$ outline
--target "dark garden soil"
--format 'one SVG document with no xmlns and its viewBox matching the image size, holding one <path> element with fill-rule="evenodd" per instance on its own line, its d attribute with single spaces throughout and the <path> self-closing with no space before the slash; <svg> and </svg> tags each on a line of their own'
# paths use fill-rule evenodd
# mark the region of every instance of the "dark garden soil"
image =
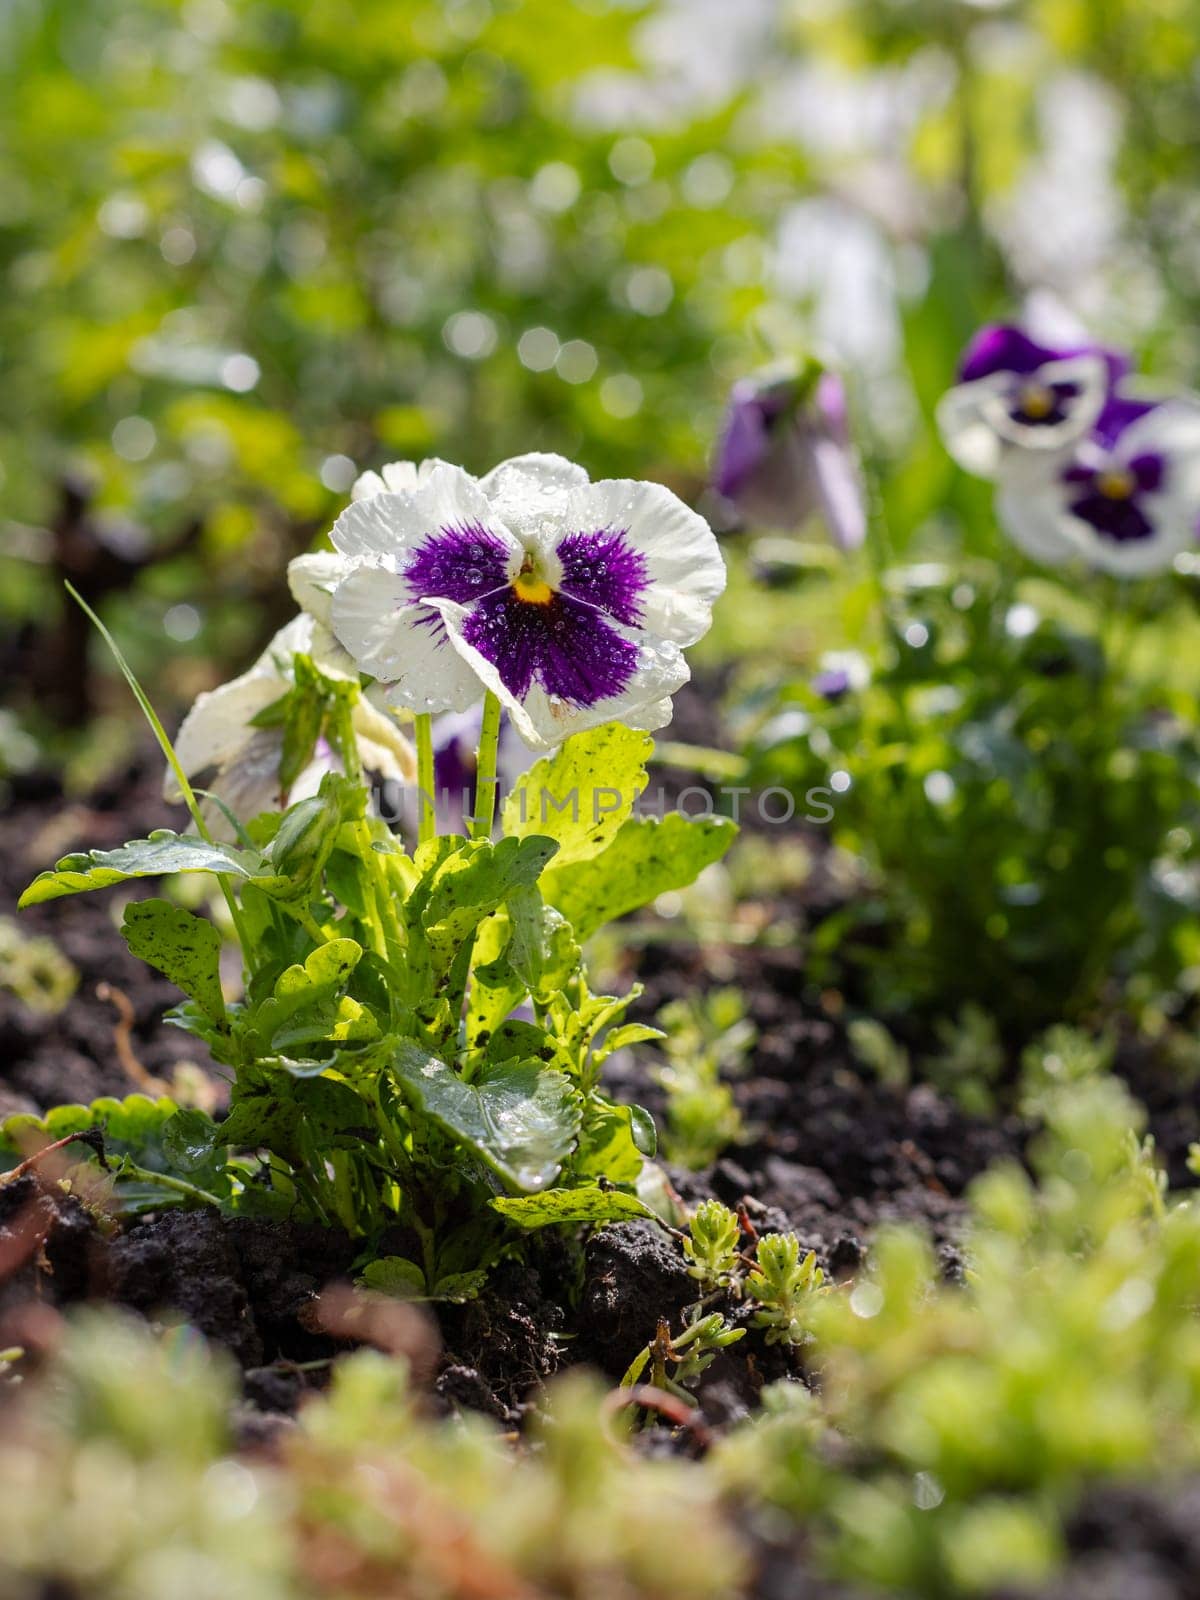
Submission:
<svg viewBox="0 0 1200 1600">
<path fill-rule="evenodd" d="M 647 986 L 636 1013 L 650 1019 L 665 1001 L 732 981 L 742 990 L 759 1038 L 734 1092 L 748 1132 L 745 1140 L 702 1173 L 670 1172 L 685 1200 L 719 1196 L 758 1230 L 793 1228 L 835 1278 L 855 1271 L 875 1227 L 895 1219 L 927 1226 L 949 1277 L 962 1270 L 958 1239 L 967 1187 L 992 1161 L 1021 1155 L 1030 1129 L 1014 1116 L 982 1121 L 920 1082 L 905 1093 L 888 1092 L 854 1065 L 839 1018 L 839 998 L 810 990 L 799 949 L 732 944 L 718 948 L 662 940 L 633 947 L 626 976 Z M 244 1370 L 246 1436 L 285 1423 L 306 1388 L 322 1382 L 322 1369 L 299 1371 L 340 1348 L 313 1320 L 313 1305 L 322 1286 L 348 1276 L 357 1247 L 336 1231 L 170 1211 L 116 1228 L 103 1226 L 78 1202 L 31 1175 L 0 1188 L 0 1320 L 36 1300 L 56 1307 L 103 1299 L 148 1316 L 178 1314 L 231 1351 Z M 673 1242 L 650 1226 L 634 1223 L 606 1229 L 589 1240 L 582 1259 L 561 1241 L 540 1242 L 530 1262 L 502 1265 L 478 1300 L 438 1309 L 441 1355 L 433 1386 L 442 1405 L 473 1408 L 516 1427 L 541 1381 L 565 1365 L 585 1360 L 616 1382 L 663 1317 L 675 1324 L 696 1293 Z M 135 1091 L 196 1059 L 197 1043 L 160 1022 L 177 991 L 128 954 L 118 932 L 113 897 L 97 893 L 21 912 L 22 929 L 52 935 L 81 975 L 76 995 L 49 1021 L 0 988 L 0 1115 Z M 1108 1488 L 1091 1493 L 1071 1525 L 1072 1566 L 1053 1591 L 1064 1600 L 1158 1600 L 1200 1593 L 1200 1485 L 1192 1481 L 1169 1493 Z M 0 915 L 10 915 L 17 895 L 34 873 L 71 849 L 112 846 L 177 820 L 157 797 L 157 763 L 122 774 L 84 803 L 67 803 L 52 783 L 25 782 L 0 824 Z M 1150 1127 L 1178 1185 L 1189 1181 L 1182 1159 L 1200 1133 L 1193 1093 L 1142 1053 L 1126 1052 L 1119 1064 L 1150 1111 Z M 762 1384 L 787 1373 L 789 1359 L 752 1332 L 711 1367 L 698 1397 L 709 1429 L 748 1413 Z M 772 1600 L 851 1600 L 850 1592 L 808 1576 L 803 1549 L 765 1547 L 757 1593 Z M 659 1110 L 662 1099 L 643 1061 L 618 1056 L 611 1065 L 614 1092 Z M 809 900 L 766 909 L 800 922 L 820 912 Z"/>
</svg>

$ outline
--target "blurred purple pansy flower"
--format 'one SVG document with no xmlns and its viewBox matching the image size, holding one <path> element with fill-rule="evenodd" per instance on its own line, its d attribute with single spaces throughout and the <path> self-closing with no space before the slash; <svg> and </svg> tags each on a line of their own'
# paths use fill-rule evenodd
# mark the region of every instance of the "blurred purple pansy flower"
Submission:
<svg viewBox="0 0 1200 1600">
<path fill-rule="evenodd" d="M 740 380 L 732 390 L 714 467 L 714 488 L 747 518 L 769 527 L 791 528 L 819 515 L 840 548 L 847 550 L 859 547 L 865 538 L 866 522 L 863 488 L 849 433 L 845 388 L 839 375 L 825 370 L 814 378 L 793 371 Z"/>
<path fill-rule="evenodd" d="M 439 833 L 465 833 L 474 811 L 477 774 L 477 751 L 482 725 L 482 706 L 478 704 L 465 711 L 446 713 L 434 719 L 432 730 L 434 761 L 434 797 Z M 497 771 L 501 797 L 507 794 L 536 758 L 516 733 L 509 718 L 505 716 L 501 721 L 497 752 Z M 416 817 L 416 792 L 411 790 L 413 822 Z"/>
<path fill-rule="evenodd" d="M 811 680 L 810 685 L 814 692 L 829 703 L 835 703 L 851 692 L 861 692 L 870 683 L 870 666 L 865 656 L 855 651 L 832 651 L 823 653 L 818 662 L 818 670 Z"/>
<path fill-rule="evenodd" d="M 1013 451 L 1050 453 L 1066 449 L 1095 424 L 1115 384 L 1128 373 L 1131 364 L 1122 353 L 1097 345 L 1054 347 L 1040 344 L 1014 325 L 993 324 L 980 329 L 967 348 L 960 363 L 958 384 L 943 396 L 937 408 L 937 421 L 948 451 L 962 468 L 980 477 L 994 478 Z"/>
<path fill-rule="evenodd" d="M 487 689 L 495 693 L 530 748 L 552 749 L 577 730 L 612 720 L 652 730 L 671 720 L 670 697 L 690 676 L 681 651 L 704 635 L 725 580 L 724 565 L 709 525 L 661 485 L 621 479 L 591 483 L 582 469 L 558 456 L 532 454 L 504 462 L 480 480 L 445 462 L 428 465 L 395 491 L 373 486 L 340 515 L 331 533 L 335 557 L 310 557 L 290 575 L 306 592 L 306 606 L 319 616 L 327 603 L 333 631 L 361 669 L 386 685 L 389 704 L 414 711 L 463 711 Z"/>
<path fill-rule="evenodd" d="M 1047 461 L 1012 459 L 1001 476 L 996 506 L 1002 525 L 1016 544 L 1036 559 L 1053 565 L 1081 557 L 1091 566 L 1119 576 L 1136 576 L 1166 569 L 1178 554 L 1196 546 L 1200 532 L 1200 402 L 1188 396 L 1157 402 L 1111 397 L 1090 431 L 1063 456 Z"/>
</svg>

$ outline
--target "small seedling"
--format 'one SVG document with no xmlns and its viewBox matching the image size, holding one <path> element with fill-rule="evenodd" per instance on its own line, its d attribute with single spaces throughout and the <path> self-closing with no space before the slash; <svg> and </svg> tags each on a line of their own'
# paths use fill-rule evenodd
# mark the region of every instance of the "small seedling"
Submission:
<svg viewBox="0 0 1200 1600">
<path fill-rule="evenodd" d="M 740 1226 L 736 1215 L 718 1200 L 710 1199 L 699 1205 L 691 1220 L 690 1235 L 683 1240 L 683 1250 L 690 1263 L 687 1272 L 707 1290 L 729 1289 L 737 1283 L 740 1264 L 738 1249 L 740 1234 Z"/>
<path fill-rule="evenodd" d="M 736 988 L 724 988 L 704 997 L 673 1001 L 662 1008 L 658 1019 L 666 1033 L 662 1046 L 668 1060 L 656 1075 L 667 1096 L 664 1151 L 673 1161 L 694 1170 L 707 1166 L 740 1135 L 742 1124 L 730 1086 L 722 1077 L 738 1076 L 757 1037 L 753 1023 L 746 1017 L 743 997 Z"/>
<path fill-rule="evenodd" d="M 748 1330 L 732 1326 L 720 1312 L 712 1312 L 688 1323 L 681 1334 L 672 1336 L 668 1322 L 660 1318 L 655 1336 L 634 1359 L 621 1380 L 622 1387 L 634 1387 L 649 1370 L 649 1381 L 656 1388 L 690 1401 L 689 1390 L 723 1349 L 739 1341 Z"/>
<path fill-rule="evenodd" d="M 791 1232 L 783 1234 L 767 1234 L 759 1240 L 756 1253 L 756 1265 L 745 1280 L 746 1294 L 760 1305 L 753 1317 L 754 1324 L 767 1330 L 766 1337 L 769 1343 L 801 1344 L 809 1338 L 809 1321 L 813 1300 L 822 1290 L 825 1276 L 812 1251 L 801 1259 L 798 1237 Z"/>
</svg>

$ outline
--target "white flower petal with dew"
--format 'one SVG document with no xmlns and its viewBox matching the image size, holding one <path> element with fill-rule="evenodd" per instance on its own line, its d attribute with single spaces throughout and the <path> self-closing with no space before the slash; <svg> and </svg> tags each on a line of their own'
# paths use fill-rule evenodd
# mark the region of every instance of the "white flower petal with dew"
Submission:
<svg viewBox="0 0 1200 1600">
<path fill-rule="evenodd" d="M 571 492 L 588 486 L 589 479 L 585 470 L 561 456 L 550 453 L 530 453 L 501 462 L 480 480 L 480 486 L 495 517 L 514 533 L 523 546 L 549 557 L 562 533 L 561 522 Z"/>
<path fill-rule="evenodd" d="M 353 561 L 382 560 L 398 571 L 404 557 L 413 553 L 429 536 L 448 528 L 483 525 L 506 540 L 516 555 L 521 549 L 508 531 L 496 526 L 488 501 L 477 480 L 459 468 L 441 462 L 421 487 L 413 492 L 378 494 L 351 504 L 337 519 L 329 536 L 336 550 Z"/>
<path fill-rule="evenodd" d="M 338 582 L 352 570 L 346 558 L 336 552 L 317 552 L 296 557 L 288 564 L 287 575 L 289 587 L 293 598 L 302 611 L 314 617 L 328 628 L 331 624 L 331 604 L 332 592 Z"/>
<path fill-rule="evenodd" d="M 413 492 L 423 484 L 436 467 L 443 464 L 438 458 L 428 458 L 418 464 L 409 460 L 396 461 L 384 465 L 379 472 L 369 470 L 361 474 L 352 485 L 351 496 L 354 501 L 370 498 L 377 494 L 390 493 Z"/>
<path fill-rule="evenodd" d="M 272 675 L 251 670 L 247 674 L 215 689 L 200 694 L 182 722 L 173 742 L 176 755 L 185 775 L 190 779 L 210 768 L 223 766 L 237 759 L 255 730 L 249 728 L 251 719 L 286 692 L 288 684 Z M 183 798 L 172 768 L 168 767 L 163 786 L 164 798 L 173 804 Z"/>
<path fill-rule="evenodd" d="M 381 565 L 360 566 L 339 584 L 333 598 L 333 623 L 338 637 L 362 670 L 384 683 L 387 703 L 419 712 L 462 711 L 480 697 L 480 685 L 475 675 L 450 645 L 431 608 L 410 602 L 408 580 Z"/>
<path fill-rule="evenodd" d="M 569 531 L 620 530 L 626 534 L 629 545 L 645 558 L 649 583 L 641 602 L 640 626 L 649 634 L 685 646 L 695 643 L 710 627 L 712 607 L 726 586 L 726 570 L 717 542 L 707 522 L 662 485 L 634 480 L 602 480 L 575 491 L 567 502 L 559 537 Z"/>
</svg>

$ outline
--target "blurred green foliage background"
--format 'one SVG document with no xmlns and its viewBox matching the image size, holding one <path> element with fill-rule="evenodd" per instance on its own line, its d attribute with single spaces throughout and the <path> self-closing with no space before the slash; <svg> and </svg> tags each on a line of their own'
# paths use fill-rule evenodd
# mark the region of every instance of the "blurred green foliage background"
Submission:
<svg viewBox="0 0 1200 1600">
<path fill-rule="evenodd" d="M 1187 380 L 1196 366 L 1200 291 L 1198 0 L 355 0 L 11 0 L 0 12 L 0 340 L 7 378 L 0 390 L 0 661 L 25 730 L 86 721 L 104 701 L 60 592 L 64 575 L 103 606 L 159 697 L 169 702 L 240 669 L 289 608 L 282 565 L 329 526 L 358 469 L 400 456 L 443 455 L 479 470 L 521 449 L 561 449 L 597 474 L 656 476 L 719 517 L 704 488 L 707 459 L 729 381 L 771 354 L 810 344 L 847 367 L 878 503 L 897 555 L 995 548 L 987 493 L 952 469 L 930 425 L 931 410 L 973 325 L 1026 304 L 1130 344 L 1165 376 Z M 798 614 L 745 586 L 710 652 L 782 648 Z M 0 766 L 22 760 L 16 719 L 0 725 Z"/>
</svg>

